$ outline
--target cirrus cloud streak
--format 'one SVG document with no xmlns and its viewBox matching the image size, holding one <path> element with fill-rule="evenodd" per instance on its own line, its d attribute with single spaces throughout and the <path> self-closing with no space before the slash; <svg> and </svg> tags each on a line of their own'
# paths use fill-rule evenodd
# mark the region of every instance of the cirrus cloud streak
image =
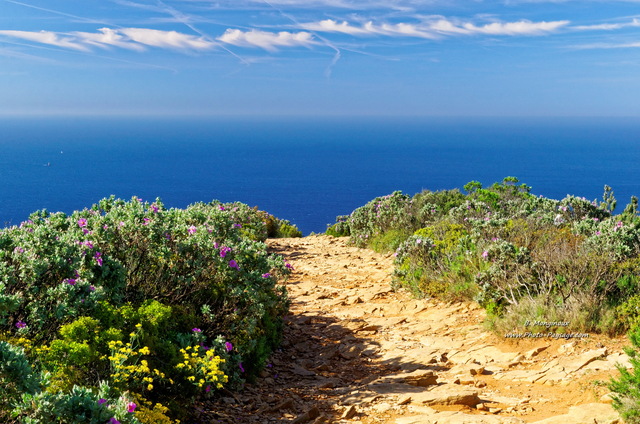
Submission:
<svg viewBox="0 0 640 424">
<path fill-rule="evenodd" d="M 477 34 L 515 36 L 530 36 L 548 34 L 568 25 L 568 20 L 545 22 L 547 21 L 535 22 L 524 20 L 513 22 L 494 22 L 483 25 L 478 25 L 468 22 L 457 22 L 443 18 L 438 18 L 415 24 L 409 23 L 401 23 L 391 24 L 387 23 L 377 24 L 371 21 L 358 25 L 354 25 L 346 21 L 339 22 L 331 19 L 301 24 L 299 28 L 311 31 L 341 33 L 356 36 L 372 36 L 377 35 L 428 38 L 432 39 L 447 35 L 470 35 Z"/>
<path fill-rule="evenodd" d="M 277 33 L 255 30 L 244 31 L 237 29 L 227 29 L 225 33 L 217 39 L 222 42 L 240 47 L 259 47 L 271 52 L 276 51 L 280 47 L 294 47 L 298 46 L 309 47 L 318 43 L 313 39 L 313 35 L 308 32 L 295 32 L 282 31 Z"/>
<path fill-rule="evenodd" d="M 84 32 L 77 32 L 61 33 L 49 31 L 26 31 L 0 30 L 0 36 L 20 39 L 58 47 L 87 52 L 94 47 L 105 48 L 116 47 L 138 51 L 142 51 L 149 47 L 153 47 L 183 51 L 202 51 L 214 48 L 218 44 L 205 38 L 178 32 L 141 28 L 121 28 L 117 29 L 101 28 L 96 33 Z"/>
</svg>

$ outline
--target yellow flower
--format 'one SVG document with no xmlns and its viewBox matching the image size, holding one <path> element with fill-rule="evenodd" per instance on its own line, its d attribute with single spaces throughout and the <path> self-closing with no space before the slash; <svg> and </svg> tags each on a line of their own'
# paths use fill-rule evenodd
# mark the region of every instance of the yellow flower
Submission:
<svg viewBox="0 0 640 424">
<path fill-rule="evenodd" d="M 148 384 L 147 389 L 147 390 L 151 391 L 153 389 L 153 385 L 152 384 Z"/>
</svg>

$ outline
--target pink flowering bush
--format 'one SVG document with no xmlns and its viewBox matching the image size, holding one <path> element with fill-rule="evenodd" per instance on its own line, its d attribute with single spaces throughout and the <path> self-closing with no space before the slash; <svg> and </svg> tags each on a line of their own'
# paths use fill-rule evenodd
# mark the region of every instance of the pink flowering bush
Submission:
<svg viewBox="0 0 640 424">
<path fill-rule="evenodd" d="M 268 236 L 261 212 L 242 204 L 198 203 L 184 209 L 166 209 L 159 200 L 149 203 L 135 198 L 128 202 L 110 197 L 87 209 L 71 214 L 37 212 L 21 225 L 0 230 L 0 338 L 0 353 L 27 340 L 23 355 L 31 368 L 30 381 L 39 381 L 36 388 L 29 382 L 30 396 L 43 404 L 62 401 L 76 388 L 96 394 L 101 383 L 107 384 L 110 391 L 106 399 L 128 399 L 128 416 L 112 416 L 121 422 L 134 416 L 147 416 L 154 405 L 166 404 L 176 416 L 186 412 L 184 399 L 210 395 L 212 389 L 239 384 L 261 370 L 271 350 L 278 344 L 284 315 L 288 307 L 286 291 L 278 282 L 290 273 L 282 257 L 270 254 L 263 241 Z M 0 386 L 17 388 L 6 400 L 22 418 L 41 414 L 21 401 L 21 383 L 0 369 Z M 201 361 L 211 357 L 212 368 L 177 366 L 184 361 L 180 350 L 197 346 Z M 84 403 L 90 406 L 99 399 L 86 395 Z M 134 410 L 133 403 L 143 405 Z M 5 408 L 0 417 L 7 417 Z"/>
</svg>

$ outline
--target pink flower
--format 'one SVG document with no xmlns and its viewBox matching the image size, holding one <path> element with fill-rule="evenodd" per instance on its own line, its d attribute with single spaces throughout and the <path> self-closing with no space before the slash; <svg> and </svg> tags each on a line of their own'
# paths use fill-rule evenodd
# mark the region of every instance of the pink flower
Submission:
<svg viewBox="0 0 640 424">
<path fill-rule="evenodd" d="M 201 329 L 197 328 L 193 328 L 192 331 L 196 333 L 201 333 L 202 331 Z"/>
<path fill-rule="evenodd" d="M 102 398 L 98 400 L 98 404 L 102 405 L 103 404 L 107 402 L 107 400 L 103 398 Z"/>
<path fill-rule="evenodd" d="M 220 249 L 220 257 L 224 258 L 228 252 L 230 252 L 232 249 L 226 246 L 222 246 Z"/>
<path fill-rule="evenodd" d="M 271 274 L 269 273 L 264 273 L 263 275 L 262 273 L 262 278 L 270 278 L 271 276 Z"/>
<path fill-rule="evenodd" d="M 188 228 L 188 233 L 191 234 L 195 234 L 197 232 L 197 228 L 193 225 Z"/>
<path fill-rule="evenodd" d="M 94 257 L 97 263 L 97 265 L 101 267 L 103 264 L 103 259 L 101 257 L 101 252 L 95 252 Z"/>
<path fill-rule="evenodd" d="M 19 329 L 25 328 L 26 327 L 26 323 L 22 321 L 17 321 L 19 322 L 16 322 L 15 326 Z"/>
<path fill-rule="evenodd" d="M 109 420 L 109 424 L 121 424 L 119 420 L 118 420 L 114 417 L 113 417 Z"/>
<path fill-rule="evenodd" d="M 227 352 L 229 352 L 233 350 L 233 346 L 232 343 L 228 342 L 225 342 L 225 350 L 226 348 Z"/>
<path fill-rule="evenodd" d="M 85 218 L 79 218 L 77 222 L 79 226 L 80 227 L 82 228 L 87 226 L 87 219 Z"/>
<path fill-rule="evenodd" d="M 239 362 L 238 365 L 241 372 L 244 373 L 245 371 L 241 362 Z"/>
<path fill-rule="evenodd" d="M 482 256 L 482 257 L 486 259 L 488 256 L 488 251 L 483 251 Z"/>
<path fill-rule="evenodd" d="M 137 406 L 135 403 L 131 402 L 127 404 L 127 410 L 129 413 L 133 413 L 135 410 Z"/>
<path fill-rule="evenodd" d="M 239 266 L 237 262 L 234 260 L 230 260 L 229 263 L 229 267 L 234 268 L 238 270 L 239 270 Z"/>
<path fill-rule="evenodd" d="M 76 279 L 67 278 L 69 279 L 65 279 L 64 282 L 68 283 L 70 285 L 75 285 L 76 283 Z"/>
</svg>

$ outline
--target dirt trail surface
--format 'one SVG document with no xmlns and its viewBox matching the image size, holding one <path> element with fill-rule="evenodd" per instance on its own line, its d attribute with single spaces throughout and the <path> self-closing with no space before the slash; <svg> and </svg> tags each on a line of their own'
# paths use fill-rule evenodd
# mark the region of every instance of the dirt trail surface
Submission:
<svg viewBox="0 0 640 424">
<path fill-rule="evenodd" d="M 268 240 L 271 250 L 285 256 L 295 269 L 287 284 L 291 300 L 291 314 L 286 317 L 283 343 L 258 381 L 237 394 L 229 393 L 204 415 L 202 422 L 241 423 L 345 423 L 354 424 L 391 423 L 395 424 L 430 423 L 556 423 L 560 424 L 621 422 L 611 406 L 607 388 L 593 383 L 617 374 L 615 363 L 629 363 L 622 349 L 627 339 L 611 339 L 593 335 L 578 339 L 563 339 L 544 337 L 505 338 L 486 331 L 482 326 L 485 312 L 474 304 L 448 304 L 431 300 L 415 300 L 402 291 L 394 292 L 391 288 L 392 256 L 348 246 L 346 239 L 326 236 L 310 236 L 305 238 Z M 524 326 L 513 331 L 524 335 L 528 329 Z"/>
</svg>

